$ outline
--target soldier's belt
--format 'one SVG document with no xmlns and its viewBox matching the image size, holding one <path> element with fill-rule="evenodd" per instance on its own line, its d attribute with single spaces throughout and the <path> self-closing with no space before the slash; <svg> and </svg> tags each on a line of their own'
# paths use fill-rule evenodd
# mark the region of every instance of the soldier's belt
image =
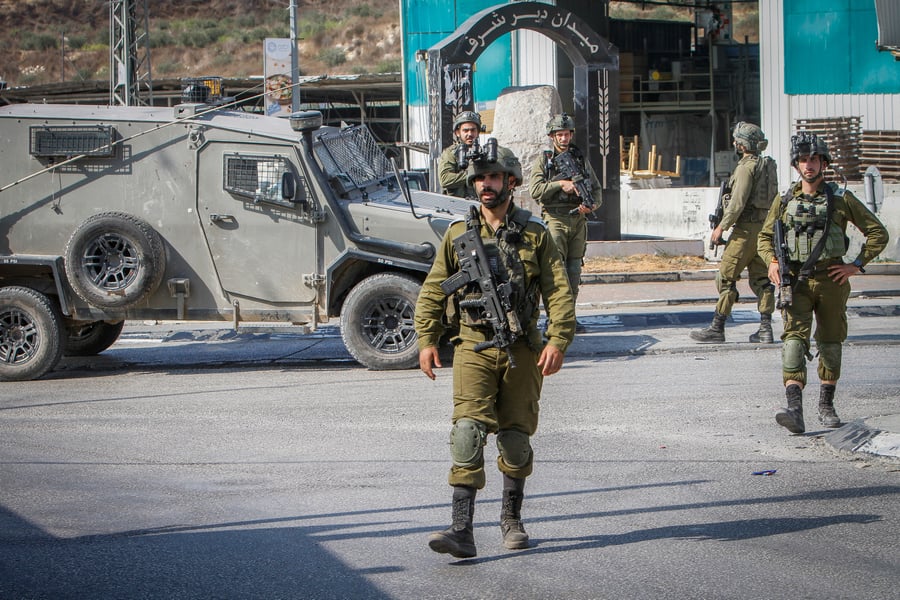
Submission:
<svg viewBox="0 0 900 600">
<path fill-rule="evenodd" d="M 578 206 L 580 206 L 580 202 L 578 203 L 574 203 L 570 205 L 546 206 L 543 208 L 544 212 L 548 213 L 549 215 L 557 218 L 562 217 L 570 217 L 569 211 Z"/>
<path fill-rule="evenodd" d="M 815 264 L 815 268 L 811 275 L 814 277 L 827 274 L 828 268 L 834 265 L 841 264 L 843 263 L 842 258 L 828 258 L 819 261 Z M 789 262 L 790 272 L 795 275 L 799 274 L 802 264 L 801 262 L 795 261 Z"/>
<path fill-rule="evenodd" d="M 494 336 L 493 330 L 489 328 L 485 329 L 478 328 L 474 328 L 470 326 L 460 326 L 459 339 L 476 344 L 479 343 L 491 341 Z M 514 345 L 527 342 L 527 332 L 518 338 L 513 344 Z"/>
</svg>

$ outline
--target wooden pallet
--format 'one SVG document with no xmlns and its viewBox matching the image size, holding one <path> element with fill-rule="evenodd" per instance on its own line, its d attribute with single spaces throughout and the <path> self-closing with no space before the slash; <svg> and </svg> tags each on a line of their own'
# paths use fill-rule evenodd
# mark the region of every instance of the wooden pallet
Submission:
<svg viewBox="0 0 900 600">
<path fill-rule="evenodd" d="M 878 168 L 883 180 L 900 181 L 900 131 L 866 130 L 862 134 L 860 158 L 862 173 L 872 164 Z"/>
<path fill-rule="evenodd" d="M 795 130 L 812 132 L 825 140 L 828 145 L 832 160 L 829 171 L 831 175 L 838 173 L 852 181 L 861 180 L 863 171 L 860 154 L 862 136 L 861 117 L 851 116 L 849 117 L 833 117 L 809 119 L 796 119 L 795 124 Z"/>
</svg>

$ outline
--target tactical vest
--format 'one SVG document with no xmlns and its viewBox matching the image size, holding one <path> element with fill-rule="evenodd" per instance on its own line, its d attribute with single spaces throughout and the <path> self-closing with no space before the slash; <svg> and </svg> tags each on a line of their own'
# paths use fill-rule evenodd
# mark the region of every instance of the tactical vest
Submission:
<svg viewBox="0 0 900 600">
<path fill-rule="evenodd" d="M 777 165 L 773 158 L 767 157 L 757 157 L 756 165 L 753 171 L 753 185 L 750 196 L 739 218 L 739 221 L 764 222 L 769 209 L 778 193 L 777 174 Z"/>
<path fill-rule="evenodd" d="M 829 218 L 828 203 L 834 192 L 828 184 L 825 193 L 812 198 L 806 195 L 794 196 L 786 203 L 782 218 L 785 225 L 786 242 L 788 247 L 790 261 L 805 263 L 824 235 L 825 241 L 819 259 L 843 257 L 847 249 L 844 233 L 832 216 L 830 226 L 828 222 Z"/>
<path fill-rule="evenodd" d="M 505 226 L 499 229 L 496 236 L 483 240 L 491 271 L 497 285 L 510 283 L 515 310 L 524 331 L 528 331 L 531 319 L 537 306 L 537 288 L 539 281 L 537 277 L 527 287 L 525 279 L 525 271 L 518 249 L 524 241 L 524 230 L 532 215 L 529 211 L 519 208 Z M 465 306 L 476 306 L 472 308 L 459 308 L 461 300 L 479 300 L 481 293 L 477 285 L 469 284 L 456 292 L 455 302 L 461 323 L 473 329 L 490 329 L 490 324 L 484 319 L 484 309 L 477 306 L 478 302 L 464 302 Z M 467 228 L 480 228 L 480 222 L 467 217 Z"/>
</svg>

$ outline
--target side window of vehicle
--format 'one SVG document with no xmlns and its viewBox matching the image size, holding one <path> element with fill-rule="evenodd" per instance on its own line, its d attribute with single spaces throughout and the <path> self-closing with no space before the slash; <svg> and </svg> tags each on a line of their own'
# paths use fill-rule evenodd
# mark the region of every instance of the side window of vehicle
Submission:
<svg viewBox="0 0 900 600">
<path fill-rule="evenodd" d="M 223 188 L 231 194 L 250 199 L 255 203 L 263 202 L 291 207 L 305 198 L 305 182 L 295 176 L 293 168 L 286 157 L 278 155 L 269 156 L 229 153 L 224 156 L 224 175 Z"/>
</svg>

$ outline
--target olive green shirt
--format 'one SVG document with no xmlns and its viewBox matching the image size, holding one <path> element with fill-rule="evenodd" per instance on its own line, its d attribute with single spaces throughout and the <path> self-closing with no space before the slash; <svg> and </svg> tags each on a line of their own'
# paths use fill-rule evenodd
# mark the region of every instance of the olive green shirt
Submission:
<svg viewBox="0 0 900 600">
<path fill-rule="evenodd" d="M 889 238 L 887 230 L 877 217 L 858 199 L 849 191 L 842 192 L 833 182 L 827 184 L 823 182 L 813 197 L 818 197 L 825 194 L 824 185 L 831 185 L 834 193 L 833 198 L 834 204 L 831 227 L 836 226 L 846 235 L 847 224 L 852 223 L 866 236 L 857 258 L 863 267 L 879 255 L 887 245 Z M 758 238 L 758 255 L 769 265 L 776 257 L 774 243 L 774 226 L 776 218 L 782 218 L 782 199 L 778 195 L 773 202 Z M 797 181 L 788 192 L 790 196 L 795 198 L 803 195 L 801 183 Z M 820 262 L 829 258 L 822 256 Z"/>
<path fill-rule="evenodd" d="M 525 272 L 524 285 L 528 288 L 536 277 L 539 281 L 538 290 L 543 299 L 549 322 L 546 333 L 548 343 L 564 353 L 574 338 L 575 320 L 575 310 L 574 301 L 566 273 L 558 252 L 543 222 L 533 218 L 527 224 L 522 235 L 522 242 L 515 244 Z M 459 262 L 452 241 L 466 230 L 465 221 L 457 221 L 448 228 L 431 269 L 424 282 L 419 295 L 415 311 L 415 325 L 420 350 L 437 345 L 446 328 L 444 316 L 446 312 L 448 297 L 441 288 L 441 283 L 459 270 Z M 539 348 L 543 343 L 537 327 L 539 308 L 536 303 L 533 315 L 519 315 L 522 324 L 528 328 L 526 334 L 534 347 Z M 485 340 L 485 333 L 460 324 L 460 338 L 466 341 L 480 342 Z M 482 221 L 480 232 L 482 238 L 489 239 L 498 234 Z M 507 226 L 515 212 L 524 210 L 512 205 L 502 228 Z"/>
<path fill-rule="evenodd" d="M 755 179 L 757 178 L 757 167 L 761 157 L 757 155 L 746 153 L 742 157 L 735 168 L 729 180 L 730 198 L 724 208 L 722 219 L 720 225 L 723 231 L 728 230 L 740 221 L 743 213 L 745 220 L 751 211 L 744 211 L 753 200 Z M 756 223 L 761 222 L 764 211 L 758 211 Z"/>
<path fill-rule="evenodd" d="M 444 194 L 459 197 L 466 197 L 468 194 L 467 171 L 460 169 L 456 156 L 456 151 L 459 144 L 453 144 L 445 149 L 439 157 L 438 169 L 439 181 L 441 187 Z"/>
</svg>

